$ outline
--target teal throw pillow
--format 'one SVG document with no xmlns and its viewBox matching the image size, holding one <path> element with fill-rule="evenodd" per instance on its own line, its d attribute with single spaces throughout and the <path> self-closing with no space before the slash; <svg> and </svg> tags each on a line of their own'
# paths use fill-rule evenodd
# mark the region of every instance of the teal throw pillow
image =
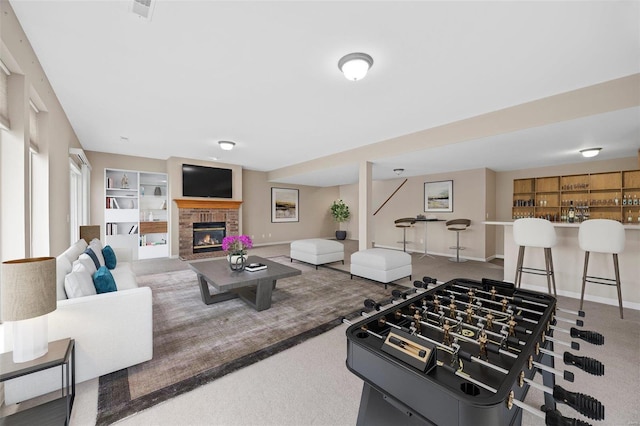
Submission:
<svg viewBox="0 0 640 426">
<path fill-rule="evenodd" d="M 98 259 L 96 254 L 95 253 L 91 248 L 87 248 L 84 252 L 86 254 L 93 260 L 96 270 L 101 266 Z"/>
<path fill-rule="evenodd" d="M 117 291 L 117 289 L 114 278 L 109 270 L 106 266 L 102 266 L 94 273 L 93 278 L 94 285 L 98 294 Z"/>
<path fill-rule="evenodd" d="M 116 267 L 117 261 L 115 253 L 113 249 L 108 245 L 103 248 L 102 253 L 105 261 L 105 265 L 106 265 L 108 269 L 113 269 Z"/>
</svg>

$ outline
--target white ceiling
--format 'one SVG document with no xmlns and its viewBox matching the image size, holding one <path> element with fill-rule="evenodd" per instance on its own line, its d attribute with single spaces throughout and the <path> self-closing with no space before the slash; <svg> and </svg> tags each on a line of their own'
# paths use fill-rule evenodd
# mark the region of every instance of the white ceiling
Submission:
<svg viewBox="0 0 640 426">
<path fill-rule="evenodd" d="M 130 13 L 131 1 L 14 1 L 10 1 L 84 149 L 164 159 L 174 156 L 238 164 L 252 170 L 269 171 L 640 72 L 640 2 L 570 2 L 332 1 L 257 1 L 156 1 L 151 22 Z M 374 179 L 396 178 L 392 168 L 405 168 L 404 176 L 486 167 L 499 171 L 579 161 L 574 151 L 591 146 L 604 147 L 598 159 L 636 156 L 640 145 L 640 112 L 637 107 L 542 127 L 405 154 L 399 145 L 397 157 L 374 161 Z M 280 182 L 325 186 L 357 182 L 357 164 L 281 178 Z M 372 55 L 375 64 L 365 80 L 348 82 L 336 68 L 339 57 L 358 50 Z M 219 139 L 236 141 L 236 150 L 222 152 L 216 144 Z"/>
</svg>

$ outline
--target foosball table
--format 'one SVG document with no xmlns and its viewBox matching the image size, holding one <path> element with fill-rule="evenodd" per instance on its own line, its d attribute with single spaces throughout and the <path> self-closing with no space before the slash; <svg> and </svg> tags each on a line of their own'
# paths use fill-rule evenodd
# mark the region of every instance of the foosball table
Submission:
<svg viewBox="0 0 640 426">
<path fill-rule="evenodd" d="M 604 375 L 604 365 L 593 358 L 581 357 L 566 351 L 562 354 L 554 352 L 554 345 L 579 350 L 578 339 L 597 345 L 604 344 L 604 337 L 597 332 L 580 330 L 573 326 L 583 326 L 584 313 L 560 309 L 553 296 L 517 288 L 511 283 L 485 279 L 481 280 L 457 279 L 442 283 L 425 276 L 422 281 L 414 281 L 414 289 L 393 290 L 391 299 L 378 302 L 367 299 L 362 314 L 365 318 L 355 322 L 347 321 L 347 368 L 365 381 L 358 416 L 358 425 L 457 425 L 482 426 L 521 425 L 523 409 L 544 419 L 545 425 L 588 425 L 585 421 L 563 416 L 556 407 L 556 403 L 566 404 L 590 419 L 604 420 L 604 406 L 592 396 L 568 391 L 556 383 L 557 378 L 573 383 L 573 372 L 555 369 L 555 360 L 597 376 Z M 523 401 L 530 387 L 541 389 L 546 394 L 544 407 L 532 407 Z M 533 380 L 536 373 L 542 373 L 542 385 Z M 554 336 L 562 334 L 570 338 L 570 342 Z"/>
</svg>

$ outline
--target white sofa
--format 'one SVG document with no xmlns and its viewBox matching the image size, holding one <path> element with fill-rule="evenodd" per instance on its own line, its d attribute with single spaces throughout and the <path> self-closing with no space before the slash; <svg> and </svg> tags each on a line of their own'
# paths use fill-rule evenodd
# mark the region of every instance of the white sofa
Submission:
<svg viewBox="0 0 640 426">
<path fill-rule="evenodd" d="M 57 309 L 48 315 L 48 325 L 49 341 L 70 337 L 75 339 L 76 357 L 76 384 L 152 359 L 153 353 L 152 294 L 149 287 L 138 287 L 130 263 L 130 251 L 115 250 L 117 262 L 116 268 L 111 271 L 117 286 L 118 291 L 68 299 L 64 290 L 64 277 L 71 271 L 70 266 L 87 247 L 86 241 L 80 240 L 57 258 L 57 284 L 58 296 Z M 61 379 L 59 367 L 4 382 L 5 386 L 5 403 L 10 404 L 25 400 L 60 389 Z M 11 335 L 11 327 L 4 327 L 6 333 Z M 5 341 L 9 344 L 13 339 L 8 335 Z"/>
</svg>

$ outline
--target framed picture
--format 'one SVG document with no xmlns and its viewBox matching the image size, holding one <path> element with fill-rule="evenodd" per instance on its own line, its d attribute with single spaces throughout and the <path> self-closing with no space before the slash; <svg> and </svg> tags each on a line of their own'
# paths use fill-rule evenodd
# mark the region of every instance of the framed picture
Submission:
<svg viewBox="0 0 640 426">
<path fill-rule="evenodd" d="M 271 222 L 277 223 L 282 222 L 299 222 L 299 189 L 278 188 L 272 187 L 271 190 Z"/>
<path fill-rule="evenodd" d="M 453 212 L 453 183 L 452 179 L 447 181 L 427 182 L 424 183 L 424 203 L 425 201 L 424 210 L 426 212 Z"/>
</svg>

